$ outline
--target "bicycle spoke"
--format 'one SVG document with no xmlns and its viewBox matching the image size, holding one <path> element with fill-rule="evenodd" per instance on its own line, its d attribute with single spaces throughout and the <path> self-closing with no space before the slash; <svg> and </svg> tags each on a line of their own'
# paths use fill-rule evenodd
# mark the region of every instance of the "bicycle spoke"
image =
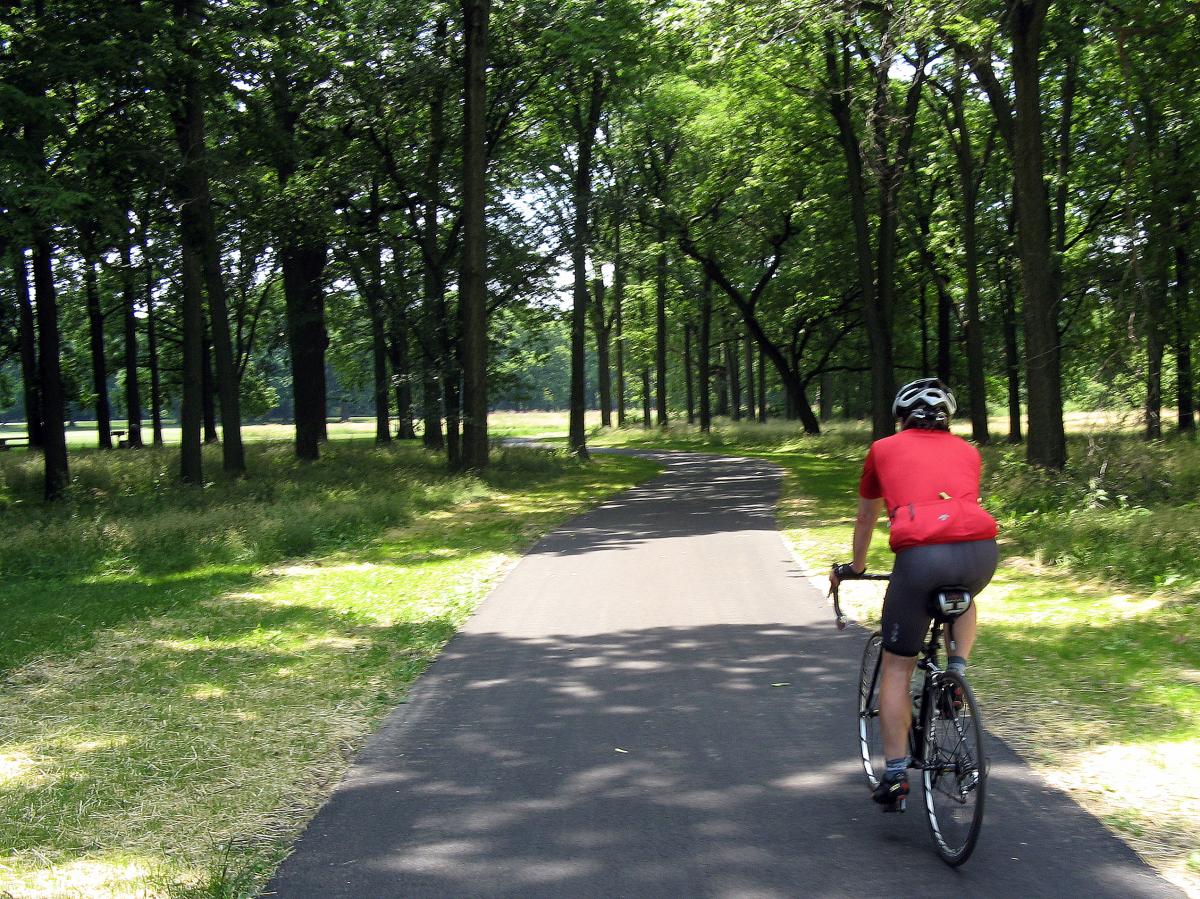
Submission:
<svg viewBox="0 0 1200 899">
<path fill-rule="evenodd" d="M 977 708 L 969 688 L 958 675 L 942 674 L 931 692 L 932 706 L 927 716 L 926 761 L 923 774 L 926 797 L 926 809 L 931 829 L 941 857 L 951 865 L 961 864 L 970 854 L 977 838 L 982 816 L 986 770 L 984 763 L 982 735 Z"/>
</svg>

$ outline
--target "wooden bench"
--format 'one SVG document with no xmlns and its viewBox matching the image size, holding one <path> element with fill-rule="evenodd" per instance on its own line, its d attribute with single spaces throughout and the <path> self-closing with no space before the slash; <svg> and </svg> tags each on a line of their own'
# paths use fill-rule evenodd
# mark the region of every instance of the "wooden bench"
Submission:
<svg viewBox="0 0 1200 899">
<path fill-rule="evenodd" d="M 0 451 L 7 451 L 15 447 L 29 446 L 29 437 L 24 435 L 10 437 L 4 436 L 0 436 Z"/>
</svg>

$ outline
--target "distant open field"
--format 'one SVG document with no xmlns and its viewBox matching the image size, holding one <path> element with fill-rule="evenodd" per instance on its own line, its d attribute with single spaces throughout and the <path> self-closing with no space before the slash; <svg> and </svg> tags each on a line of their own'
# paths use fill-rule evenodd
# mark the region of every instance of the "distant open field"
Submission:
<svg viewBox="0 0 1200 899">
<path fill-rule="evenodd" d="M 512 437 L 567 438 L 568 415 L 567 411 L 515 411 L 497 410 L 489 415 L 489 434 L 494 438 Z M 1116 411 L 1072 411 L 1065 414 L 1064 423 L 1068 433 L 1081 434 L 1097 431 L 1138 431 L 1141 426 L 1140 410 Z M 329 419 L 330 438 L 374 438 L 375 420 L 369 417 L 354 417 L 346 421 Z M 293 439 L 294 431 L 290 423 L 244 424 L 243 435 L 246 441 L 281 441 Z M 94 447 L 97 443 L 95 422 L 80 420 L 67 430 L 68 446 L 73 449 Z M 20 421 L 0 423 L 0 436 L 25 436 L 26 424 Z M 991 433 L 1000 440 L 1007 434 L 1008 420 L 1006 416 L 993 416 L 989 423 Z M 173 422 L 164 427 L 163 436 L 166 444 L 179 444 L 180 428 Z M 599 410 L 588 410 L 584 419 L 589 429 L 599 427 L 601 419 Z M 970 434 L 970 422 L 959 420 L 954 428 L 958 433 Z M 629 427 L 636 427 L 640 421 L 640 410 L 636 416 L 631 409 L 627 421 Z M 143 424 L 143 439 L 148 442 L 151 435 L 149 424 Z M 1164 423 L 1173 421 L 1173 410 L 1164 410 Z M 676 411 L 671 418 L 674 423 L 685 419 L 685 415 Z M 123 431 L 126 427 L 123 421 L 116 421 L 112 428 Z M 835 428 L 854 427 L 851 423 L 835 422 Z M 796 425 L 774 420 L 778 424 L 792 428 Z"/>
</svg>

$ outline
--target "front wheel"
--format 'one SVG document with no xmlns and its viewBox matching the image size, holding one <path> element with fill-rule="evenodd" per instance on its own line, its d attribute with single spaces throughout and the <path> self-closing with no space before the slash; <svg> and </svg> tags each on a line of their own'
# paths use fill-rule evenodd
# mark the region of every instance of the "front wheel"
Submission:
<svg viewBox="0 0 1200 899">
<path fill-rule="evenodd" d="M 863 767 L 872 789 L 878 785 L 880 773 L 884 770 L 885 764 L 879 712 L 880 665 L 881 657 L 881 634 L 877 632 L 871 634 L 864 649 L 860 673 L 860 686 L 858 708 L 858 734 Z"/>
<path fill-rule="evenodd" d="M 980 712 L 971 688 L 964 678 L 952 671 L 939 674 L 929 689 L 922 714 L 924 727 L 923 783 L 927 816 L 939 856 L 950 866 L 959 866 L 969 858 L 977 842 L 983 818 L 986 791 L 987 769 Z"/>
</svg>

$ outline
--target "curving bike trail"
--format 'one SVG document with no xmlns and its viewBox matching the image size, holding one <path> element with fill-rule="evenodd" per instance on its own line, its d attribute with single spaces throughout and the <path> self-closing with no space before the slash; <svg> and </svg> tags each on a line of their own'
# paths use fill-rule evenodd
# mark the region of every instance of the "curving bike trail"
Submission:
<svg viewBox="0 0 1200 899">
<path fill-rule="evenodd" d="M 676 453 L 640 453 L 667 466 L 662 475 L 579 517 L 539 542 L 490 595 L 357 758 L 346 778 L 304 833 L 263 894 L 294 899 L 416 897 L 858 897 L 866 895 L 1004 897 L 1160 897 L 1183 896 L 1064 794 L 1048 786 L 1003 744 L 992 738 L 988 809 L 979 846 L 965 867 L 952 871 L 936 858 L 916 796 L 906 815 L 883 815 L 873 806 L 857 758 L 854 717 L 857 670 L 865 631 L 836 631 L 829 606 L 787 550 L 774 524 L 781 472 L 763 461 Z"/>
</svg>

